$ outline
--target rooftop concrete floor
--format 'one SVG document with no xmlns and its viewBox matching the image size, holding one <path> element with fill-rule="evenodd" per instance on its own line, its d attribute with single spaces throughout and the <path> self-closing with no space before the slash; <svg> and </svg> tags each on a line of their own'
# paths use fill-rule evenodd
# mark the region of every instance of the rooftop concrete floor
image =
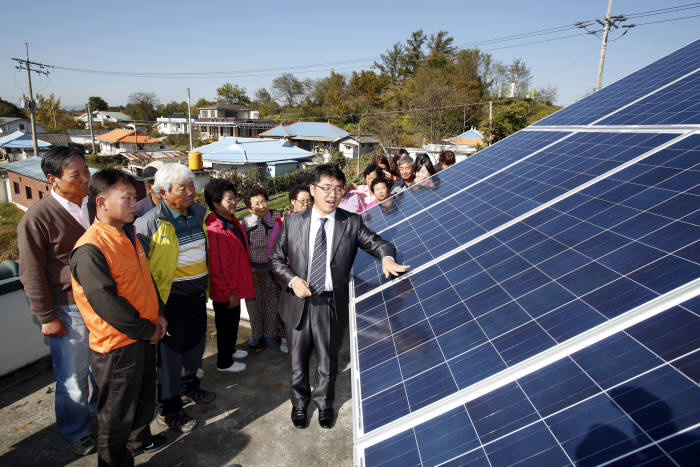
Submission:
<svg viewBox="0 0 700 467">
<path fill-rule="evenodd" d="M 309 426 L 302 430 L 295 428 L 290 421 L 291 405 L 288 398 L 287 357 L 277 349 L 267 349 L 250 353 L 244 361 L 248 366 L 242 373 L 222 373 L 216 371 L 216 357 L 215 328 L 210 317 L 203 364 L 204 376 L 201 387 L 217 392 L 217 399 L 210 404 L 186 406 L 187 413 L 199 420 L 200 425 L 188 435 L 166 431 L 170 444 L 164 449 L 151 455 L 145 454 L 136 457 L 136 465 L 171 466 L 229 466 L 239 464 L 245 466 L 352 466 L 352 418 L 349 353 L 347 337 L 340 355 L 340 372 L 337 382 L 335 407 L 338 413 L 335 425 L 331 430 L 319 428 L 316 407 L 309 406 Z M 97 454 L 79 458 L 70 452 L 56 430 L 54 408 L 55 382 L 52 369 L 48 369 L 0 393 L 0 466 L 93 466 L 97 464 Z M 238 340 L 238 348 L 248 350 L 245 344 L 251 333 L 242 320 Z M 150 425 L 154 433 L 163 432 L 163 427 L 154 422 Z"/>
</svg>

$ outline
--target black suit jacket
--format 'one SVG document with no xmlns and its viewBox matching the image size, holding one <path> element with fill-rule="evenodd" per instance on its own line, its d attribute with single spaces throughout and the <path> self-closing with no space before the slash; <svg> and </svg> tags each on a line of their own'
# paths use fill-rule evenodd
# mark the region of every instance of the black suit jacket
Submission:
<svg viewBox="0 0 700 467">
<path fill-rule="evenodd" d="M 299 325 L 304 307 L 304 300 L 295 296 L 292 289 L 287 286 L 296 275 L 307 281 L 309 238 L 312 207 L 300 213 L 286 215 L 271 254 L 272 269 L 284 289 L 280 299 L 280 315 L 286 324 L 295 328 Z M 350 273 L 358 247 L 378 258 L 388 256 L 395 257 L 396 253 L 394 246 L 366 227 L 363 222 L 361 216 L 338 208 L 335 212 L 335 220 L 332 246 L 330 250 L 331 258 L 331 270 L 336 310 L 339 319 L 345 319 L 348 307 Z"/>
</svg>

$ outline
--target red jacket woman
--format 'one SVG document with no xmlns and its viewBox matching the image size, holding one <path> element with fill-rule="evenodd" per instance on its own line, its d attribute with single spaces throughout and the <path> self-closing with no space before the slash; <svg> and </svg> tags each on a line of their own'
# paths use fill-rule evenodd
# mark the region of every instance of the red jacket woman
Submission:
<svg viewBox="0 0 700 467">
<path fill-rule="evenodd" d="M 234 187 L 229 180 L 221 179 L 212 179 L 205 188 L 205 200 L 212 211 L 206 218 L 205 223 L 209 245 L 209 256 L 210 294 L 213 303 L 217 333 L 217 367 L 218 371 L 237 372 L 245 370 L 245 364 L 233 360 L 245 358 L 248 352 L 242 350 L 235 350 L 240 317 L 240 299 L 255 298 L 248 240 L 245 230 L 235 217 L 237 198 Z"/>
<path fill-rule="evenodd" d="M 247 236 L 241 224 L 235 217 L 230 221 L 238 230 L 245 243 L 241 243 L 240 237 L 214 213 L 210 213 L 205 222 L 209 240 L 210 256 L 210 296 L 213 301 L 222 302 L 228 302 L 230 297 L 235 295 L 241 298 L 254 298 L 255 294 L 252 279 L 252 268 L 249 257 Z"/>
</svg>

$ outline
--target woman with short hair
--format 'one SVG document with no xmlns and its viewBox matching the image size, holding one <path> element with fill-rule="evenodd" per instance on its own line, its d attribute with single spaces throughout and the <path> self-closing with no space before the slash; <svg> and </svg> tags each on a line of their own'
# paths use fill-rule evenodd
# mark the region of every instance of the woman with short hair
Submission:
<svg viewBox="0 0 700 467">
<path fill-rule="evenodd" d="M 271 272 L 268 248 L 271 233 L 277 219 L 282 216 L 282 212 L 277 210 L 270 210 L 268 204 L 268 194 L 263 187 L 256 185 L 248 190 L 244 197 L 244 201 L 251 213 L 242 219 L 242 223 L 248 236 L 250 249 L 250 255 L 253 271 L 253 282 L 255 290 L 255 300 L 247 301 L 246 304 L 250 319 L 251 331 L 251 338 L 248 344 L 250 348 L 257 348 L 264 344 L 268 347 L 273 348 L 277 346 L 277 338 L 281 327 L 278 315 L 278 306 L 280 289 L 273 279 Z"/>
<path fill-rule="evenodd" d="M 455 164 L 456 160 L 454 152 L 450 150 L 445 150 L 440 152 L 438 158 L 438 163 L 435 167 L 435 170 L 438 172 L 450 166 Z"/>
<path fill-rule="evenodd" d="M 235 217 L 235 213 L 238 197 L 232 183 L 225 179 L 213 179 L 205 186 L 204 193 L 206 203 L 212 212 L 207 217 L 205 223 L 209 241 L 210 295 L 215 313 L 215 323 L 217 331 L 217 370 L 224 372 L 240 372 L 246 368 L 246 364 L 233 360 L 245 358 L 248 353 L 243 350 L 235 350 L 240 319 L 240 299 L 251 299 L 255 298 L 249 254 L 248 239 L 242 225 Z"/>
</svg>

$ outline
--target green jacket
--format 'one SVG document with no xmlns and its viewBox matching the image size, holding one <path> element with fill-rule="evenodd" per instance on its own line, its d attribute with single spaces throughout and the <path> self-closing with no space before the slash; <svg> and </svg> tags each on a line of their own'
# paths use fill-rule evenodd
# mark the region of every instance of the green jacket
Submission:
<svg viewBox="0 0 700 467">
<path fill-rule="evenodd" d="M 134 226 L 139 240 L 147 256 L 150 269 L 162 300 L 165 304 L 169 297 L 177 265 L 179 249 L 179 244 L 173 223 L 173 219 L 164 201 L 135 221 Z M 207 262 L 209 257 L 208 250 L 208 240 L 205 222 L 208 212 L 207 208 L 195 202 L 190 208 L 193 215 L 202 226 L 206 240 L 207 256 Z M 207 299 L 209 292 L 209 287 L 207 287 Z"/>
</svg>

